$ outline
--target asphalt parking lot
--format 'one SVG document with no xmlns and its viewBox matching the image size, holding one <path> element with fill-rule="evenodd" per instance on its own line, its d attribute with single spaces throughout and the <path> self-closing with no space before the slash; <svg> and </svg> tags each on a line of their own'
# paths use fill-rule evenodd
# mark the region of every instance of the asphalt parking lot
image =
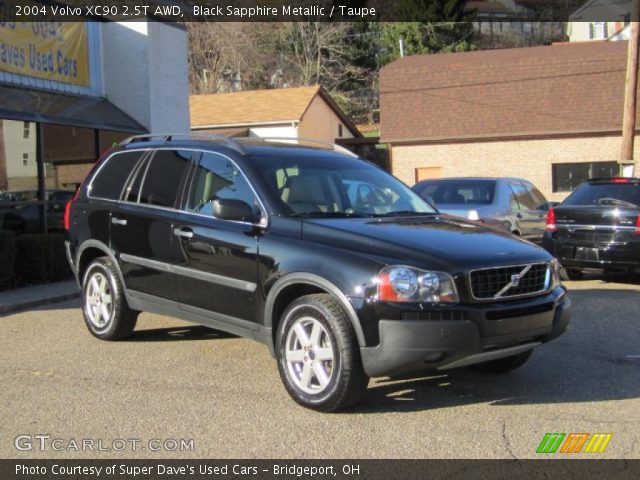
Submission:
<svg viewBox="0 0 640 480">
<path fill-rule="evenodd" d="M 276 366 L 264 345 L 161 316 L 142 314 L 132 340 L 116 343 L 97 341 L 86 330 L 76 301 L 0 318 L 0 373 L 1 379 L 0 458 L 132 458 L 136 457 L 179 458 L 536 458 L 535 450 L 546 432 L 610 433 L 614 434 L 602 458 L 640 458 L 640 279 L 618 277 L 592 278 L 567 283 L 575 305 L 571 329 L 561 338 L 540 348 L 524 368 L 503 376 L 490 376 L 463 369 L 446 375 L 415 375 L 392 379 L 372 379 L 366 400 L 354 409 L 341 414 L 323 414 L 305 410 L 290 400 L 281 384 Z M 67 448 L 70 440 L 104 440 L 103 447 L 113 447 L 113 439 L 140 439 L 136 451 L 77 451 Z M 39 450 L 34 440 L 32 450 L 20 451 L 13 446 L 16 436 L 42 434 L 61 439 L 62 451 Z M 193 450 L 157 452 L 143 449 L 150 439 L 192 439 Z"/>
</svg>

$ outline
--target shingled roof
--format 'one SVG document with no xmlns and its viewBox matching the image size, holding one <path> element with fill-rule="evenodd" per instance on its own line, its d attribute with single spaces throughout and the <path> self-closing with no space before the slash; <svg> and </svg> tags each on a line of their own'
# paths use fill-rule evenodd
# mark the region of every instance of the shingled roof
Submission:
<svg viewBox="0 0 640 480">
<path fill-rule="evenodd" d="M 626 64 L 627 42 L 587 42 L 537 47 L 406 57 L 390 64 L 381 70 L 381 142 L 392 143 L 523 137 L 541 137 L 594 133 L 617 132 L 621 131 Z"/>
<path fill-rule="evenodd" d="M 315 86 L 303 87 L 258 90 L 206 95 L 191 95 L 190 101 L 191 128 L 198 130 L 216 128 L 231 128 L 240 126 L 265 125 L 299 122 L 302 118 L 314 99 L 318 95 L 330 106 L 345 126 L 357 137 L 362 137 L 352 121 L 348 118 L 331 97 L 320 85 Z"/>
</svg>

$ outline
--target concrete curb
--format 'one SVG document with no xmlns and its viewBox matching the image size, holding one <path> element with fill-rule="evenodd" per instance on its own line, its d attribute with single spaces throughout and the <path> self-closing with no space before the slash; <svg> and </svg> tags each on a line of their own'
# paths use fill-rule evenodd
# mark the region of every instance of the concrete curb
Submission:
<svg viewBox="0 0 640 480">
<path fill-rule="evenodd" d="M 15 313 L 39 307 L 76 299 L 80 298 L 80 291 L 63 293 L 46 297 L 30 299 L 13 303 L 8 303 L 0 304 L 0 316 L 5 316 L 9 314 Z"/>
<path fill-rule="evenodd" d="M 80 298 L 80 292 L 69 294 L 34 300 L 13 304 L 6 304 L 0 305 L 0 316 L 5 316 L 5 315 L 39 307 L 75 299 Z"/>
</svg>

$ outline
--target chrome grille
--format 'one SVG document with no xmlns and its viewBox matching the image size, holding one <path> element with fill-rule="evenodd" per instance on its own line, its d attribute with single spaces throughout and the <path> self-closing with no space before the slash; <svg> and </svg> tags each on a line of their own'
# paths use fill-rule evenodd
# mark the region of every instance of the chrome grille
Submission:
<svg viewBox="0 0 640 480">
<path fill-rule="evenodd" d="M 549 263 L 539 263 L 475 270 L 470 273 L 470 284 L 473 297 L 480 300 L 497 299 L 503 299 L 542 292 L 548 288 L 551 276 Z"/>
</svg>

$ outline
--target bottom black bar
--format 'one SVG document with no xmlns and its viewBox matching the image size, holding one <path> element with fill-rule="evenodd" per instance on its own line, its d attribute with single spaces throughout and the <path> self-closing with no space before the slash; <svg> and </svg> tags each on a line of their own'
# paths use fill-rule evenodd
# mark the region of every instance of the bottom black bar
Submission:
<svg viewBox="0 0 640 480">
<path fill-rule="evenodd" d="M 476 480 L 491 479 L 551 479 L 556 480 L 601 478 L 609 480 L 640 479 L 640 460 L 598 460 L 585 458 L 566 460 L 347 460 L 119 460 L 0 460 L 0 479 L 5 480 L 83 480 L 87 479 L 110 480 L 165 480 L 186 479 L 190 480 L 233 479 L 270 480 L 274 479 L 347 480 L 385 480 L 398 479 L 417 480 L 472 479 Z"/>
</svg>

